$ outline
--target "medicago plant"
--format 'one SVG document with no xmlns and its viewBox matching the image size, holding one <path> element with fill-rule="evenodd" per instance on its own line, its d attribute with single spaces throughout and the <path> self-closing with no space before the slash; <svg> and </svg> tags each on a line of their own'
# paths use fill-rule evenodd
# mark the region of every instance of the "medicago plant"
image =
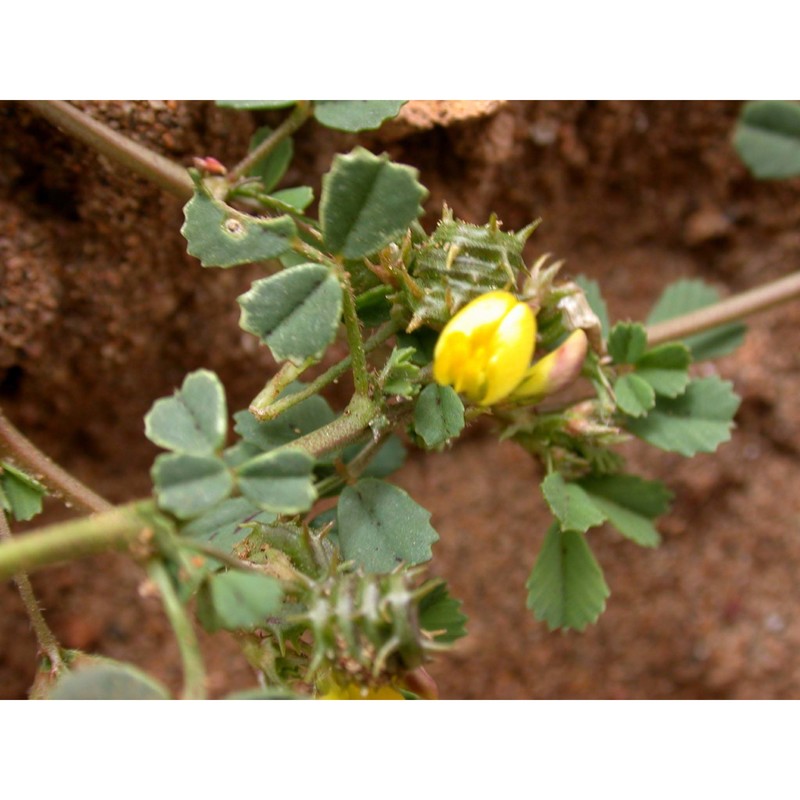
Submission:
<svg viewBox="0 0 800 800">
<path fill-rule="evenodd" d="M 204 669 L 187 611 L 191 607 L 207 631 L 232 630 L 259 678 L 251 697 L 403 698 L 435 695 L 423 665 L 465 635 L 465 617 L 443 581 L 425 574 L 438 537 L 427 511 L 390 480 L 408 445 L 431 451 L 449 447 L 477 417 L 491 419 L 498 438 L 513 440 L 541 465 L 542 493 L 552 514 L 540 553 L 520 553 L 532 563 L 526 605 L 551 628 L 582 630 L 601 615 L 610 592 L 587 540 L 587 532 L 607 523 L 640 547 L 659 545 L 655 521 L 670 506 L 668 487 L 630 472 L 615 447 L 632 437 L 687 457 L 714 450 L 729 437 L 738 401 L 731 384 L 716 377 L 692 378 L 690 364 L 729 352 L 741 342 L 744 328 L 724 312 L 684 326 L 682 315 L 716 305 L 716 291 L 696 280 L 669 286 L 644 323 L 625 321 L 611 325 L 596 282 L 564 277 L 562 263 L 545 255 L 528 264 L 522 254 L 537 225 L 507 232 L 493 215 L 485 225 L 467 224 L 446 209 L 430 234 L 420 222 L 426 192 L 413 169 L 359 147 L 335 158 L 322 183 L 318 217 L 307 212 L 314 198 L 308 186 L 276 189 L 292 157 L 291 134 L 309 119 L 348 131 L 376 127 L 402 106 L 393 101 L 247 102 L 232 105 L 291 109 L 278 127 L 257 132 L 250 153 L 230 171 L 212 157 L 198 159 L 189 174 L 119 137 L 65 104 L 36 104 L 40 110 L 83 139 L 91 128 L 99 147 L 188 199 L 181 233 L 204 268 L 226 269 L 259 262 L 265 271 L 239 299 L 241 327 L 268 349 L 280 366 L 248 408 L 229 413 L 224 386 L 214 373 L 202 369 L 188 375 L 172 396 L 156 400 L 144 422 L 146 437 L 165 450 L 152 465 L 153 498 L 114 509 L 52 465 L 3 419 L 2 432 L 9 456 L 0 475 L 0 503 L 19 520 L 38 512 L 47 482 L 95 515 L 10 540 L 0 545 L 0 573 L 31 594 L 24 571 L 107 548 L 125 548 L 143 564 L 175 630 L 184 664 L 184 698 L 205 697 Z M 34 697 L 167 697 L 167 689 L 129 665 L 61 650 L 32 601 L 27 602 L 45 659 Z M 333 409 L 321 393 L 346 373 L 352 373 L 354 393 L 345 408 Z M 321 363 L 341 333 L 350 353 L 306 378 L 307 371 Z"/>
</svg>

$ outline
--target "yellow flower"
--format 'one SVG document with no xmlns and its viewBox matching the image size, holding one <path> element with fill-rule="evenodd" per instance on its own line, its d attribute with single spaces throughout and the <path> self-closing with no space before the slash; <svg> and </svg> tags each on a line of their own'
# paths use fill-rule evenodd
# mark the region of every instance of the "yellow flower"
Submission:
<svg viewBox="0 0 800 800">
<path fill-rule="evenodd" d="M 535 317 L 529 306 L 520 302 L 510 292 L 494 291 L 482 295 L 463 307 L 447 324 L 438 339 L 434 354 L 433 373 L 435 381 L 441 385 L 449 385 L 478 405 L 490 405 L 507 397 L 522 380 L 530 364 L 535 345 L 536 331 Z"/>
<path fill-rule="evenodd" d="M 564 387 L 578 376 L 586 355 L 588 338 L 582 329 L 574 330 L 561 346 L 531 366 L 536 337 L 536 319 L 529 306 L 519 301 L 508 291 L 493 291 L 480 296 L 465 306 L 448 322 L 438 339 L 434 354 L 433 371 L 434 380 L 441 385 L 449 385 L 478 405 L 487 406 L 506 399 L 535 401 Z"/>
<path fill-rule="evenodd" d="M 369 689 L 365 689 L 355 684 L 349 684 L 345 686 L 339 686 L 334 684 L 323 694 L 319 695 L 318 699 L 325 700 L 401 700 L 405 699 L 401 693 L 389 686 L 382 686 L 378 688 Z"/>
</svg>

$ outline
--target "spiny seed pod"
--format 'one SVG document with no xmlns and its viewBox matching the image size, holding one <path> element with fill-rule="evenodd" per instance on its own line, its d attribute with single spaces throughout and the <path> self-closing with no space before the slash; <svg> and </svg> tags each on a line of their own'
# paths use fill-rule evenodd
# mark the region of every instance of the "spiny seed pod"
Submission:
<svg viewBox="0 0 800 800">
<path fill-rule="evenodd" d="M 454 219 L 452 212 L 446 208 L 441 221 L 430 239 L 415 252 L 409 268 L 410 277 L 403 288 L 404 299 L 413 315 L 406 329 L 410 332 L 425 324 L 439 330 L 463 306 L 486 291 L 515 288 L 518 274 L 523 268 L 522 251 L 526 241 L 537 225 L 533 223 L 517 233 L 502 232 L 494 215 L 486 226 L 478 226 Z"/>
<path fill-rule="evenodd" d="M 299 615 L 298 620 L 308 625 L 314 636 L 313 654 L 306 679 L 311 680 L 319 670 L 330 671 L 339 685 L 355 682 L 362 687 L 382 682 L 395 675 L 403 675 L 424 663 L 433 653 L 447 648 L 435 641 L 434 633 L 422 630 L 419 620 L 419 602 L 439 585 L 440 581 L 432 580 L 418 586 L 412 585 L 422 570 L 404 570 L 385 575 L 365 575 L 361 573 L 339 573 L 314 584 L 303 604 L 308 610 Z"/>
</svg>

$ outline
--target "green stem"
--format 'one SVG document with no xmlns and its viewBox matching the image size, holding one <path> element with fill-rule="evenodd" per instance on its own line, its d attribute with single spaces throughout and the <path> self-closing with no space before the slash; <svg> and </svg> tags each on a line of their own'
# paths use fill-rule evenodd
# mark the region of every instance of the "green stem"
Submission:
<svg viewBox="0 0 800 800">
<path fill-rule="evenodd" d="M 50 661 L 52 671 L 57 672 L 64 666 L 59 642 L 47 624 L 35 595 L 32 585 L 26 573 L 18 572 L 13 577 L 37 640 L 39 651 L 47 656 Z M 13 541 L 13 537 L 5 514 L 0 508 L 0 541 Z"/>
<path fill-rule="evenodd" d="M 24 436 L 5 416 L 0 409 L 0 452 L 21 468 L 29 472 L 55 494 L 64 498 L 66 502 L 91 513 L 108 511 L 114 507 L 110 503 L 90 489 L 53 461 Z"/>
<path fill-rule="evenodd" d="M 187 200 L 192 197 L 194 189 L 191 179 L 184 168 L 167 158 L 139 144 L 64 101 L 35 101 L 26 101 L 29 106 L 62 130 L 86 144 L 98 152 L 127 167 L 182 200 Z"/>
<path fill-rule="evenodd" d="M 20 572 L 31 572 L 39 568 L 65 562 L 115 549 L 121 550 L 128 549 L 141 538 L 146 539 L 149 530 L 146 512 L 153 509 L 153 501 L 143 501 L 115 508 L 105 513 L 44 527 L 0 544 L 0 581 L 5 580 Z"/>
<path fill-rule="evenodd" d="M 311 115 L 313 108 L 312 102 L 305 100 L 300 100 L 289 116 L 262 142 L 233 168 L 228 174 L 228 180 L 232 183 L 242 177 L 260 160 L 265 157 L 275 149 L 279 143 L 291 135 L 302 126 Z"/>
<path fill-rule="evenodd" d="M 648 344 L 652 346 L 686 337 L 725 324 L 743 319 L 800 297 L 800 272 L 795 272 L 785 277 L 729 298 L 685 315 L 648 327 Z"/>
<path fill-rule="evenodd" d="M 319 393 L 322 389 L 339 379 L 350 367 L 353 359 L 348 355 L 298 392 L 291 394 L 272 402 L 267 387 L 256 397 L 250 406 L 249 411 L 260 420 L 267 420 L 274 419 L 290 408 L 308 398 Z M 364 344 L 364 353 L 369 353 L 387 340 L 398 331 L 398 325 L 391 321 L 382 325 Z"/>
<path fill-rule="evenodd" d="M 337 450 L 359 439 L 368 428 L 370 423 L 379 416 L 380 410 L 372 401 L 360 395 L 354 395 L 349 404 L 341 416 L 324 426 L 289 443 L 286 447 L 299 447 L 304 449 L 314 456 L 319 456 L 331 451 Z"/>
<path fill-rule="evenodd" d="M 193 700 L 201 700 L 207 698 L 205 669 L 196 634 L 184 607 L 179 598 L 164 564 L 158 560 L 152 560 L 147 567 L 148 575 L 160 592 L 164 609 L 172 627 L 177 641 L 183 666 L 184 684 L 182 699 Z"/>
<path fill-rule="evenodd" d="M 365 347 L 357 312 L 354 294 L 349 275 L 342 265 L 338 270 L 339 278 L 343 288 L 342 299 L 343 319 L 352 362 L 353 377 L 356 396 L 368 397 L 370 389 L 369 378 L 367 367 Z"/>
</svg>

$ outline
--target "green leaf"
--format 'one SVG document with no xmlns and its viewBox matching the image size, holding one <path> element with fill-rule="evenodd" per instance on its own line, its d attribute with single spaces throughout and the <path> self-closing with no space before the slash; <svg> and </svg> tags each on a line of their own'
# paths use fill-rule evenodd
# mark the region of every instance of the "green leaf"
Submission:
<svg viewBox="0 0 800 800">
<path fill-rule="evenodd" d="M 227 267 L 275 258 L 290 250 L 290 240 L 296 233 L 295 224 L 288 215 L 271 218 L 255 218 L 239 212 L 212 196 L 202 183 L 196 182 L 194 197 L 184 206 L 185 222 L 180 231 L 188 243 L 188 252 L 199 259 L 203 267 Z"/>
<path fill-rule="evenodd" d="M 755 177 L 762 179 L 776 179 L 791 178 L 800 175 L 800 104 L 793 102 L 771 101 L 760 101 L 746 104 L 741 112 L 734 136 L 734 145 L 739 155 Z"/>
<path fill-rule="evenodd" d="M 417 180 L 417 170 L 407 166 L 392 163 L 387 155 L 378 157 L 358 146 L 349 155 L 336 155 L 330 172 L 323 176 L 320 206 L 320 218 L 325 245 L 333 252 L 350 259 L 359 259 L 375 253 L 403 234 L 422 211 L 420 204 L 428 192 Z"/>
<path fill-rule="evenodd" d="M 293 106 L 298 102 L 295 100 L 221 100 L 216 101 L 216 106 L 242 110 L 260 110 L 279 109 Z"/>
<path fill-rule="evenodd" d="M 264 511 L 244 497 L 227 498 L 182 528 L 179 534 L 183 537 L 207 543 L 224 552 L 231 552 L 233 547 L 249 535 L 250 529 L 243 526 L 253 522 L 271 523 L 275 518 L 275 514 Z"/>
<path fill-rule="evenodd" d="M 614 384 L 614 391 L 618 406 L 623 412 L 634 417 L 639 417 L 647 413 L 655 404 L 655 392 L 652 386 L 636 373 L 630 373 L 620 377 Z"/>
<path fill-rule="evenodd" d="M 600 510 L 611 524 L 625 536 L 641 546 L 654 547 L 660 543 L 660 537 L 652 520 L 668 510 L 672 495 L 663 484 L 657 481 L 648 481 L 633 475 L 619 474 L 584 478 L 578 482 L 590 498 L 592 503 Z"/>
<path fill-rule="evenodd" d="M 233 487 L 232 475 L 223 461 L 219 458 L 211 456 L 199 456 L 183 454 L 162 454 L 155 460 L 151 473 L 158 501 L 160 507 L 171 512 L 180 519 L 187 519 L 198 516 L 214 506 L 229 495 Z"/>
<path fill-rule="evenodd" d="M 98 662 L 66 673 L 56 684 L 52 691 L 48 694 L 47 699 L 58 700 L 165 700 L 170 699 L 167 689 L 160 683 L 132 665 L 98 659 Z"/>
<path fill-rule="evenodd" d="M 227 407 L 224 389 L 218 377 L 208 370 L 199 370 L 187 375 L 180 389 L 170 397 L 157 400 L 145 418 L 145 435 L 155 444 L 175 452 L 201 456 L 214 454 L 224 445 L 227 428 Z"/>
<path fill-rule="evenodd" d="M 42 499 L 47 494 L 47 490 L 40 482 L 6 462 L 0 462 L 0 505 L 6 512 L 10 512 L 16 521 L 28 521 L 42 511 Z"/>
<path fill-rule="evenodd" d="M 299 212 L 303 212 L 314 201 L 314 193 L 312 188 L 307 186 L 299 186 L 279 190 L 271 193 L 272 197 L 289 206 Z"/>
<path fill-rule="evenodd" d="M 265 687 L 256 687 L 235 692 L 224 697 L 225 700 L 303 700 L 308 698 L 283 687 L 275 686 L 267 686 Z"/>
<path fill-rule="evenodd" d="M 610 326 L 607 306 L 602 296 L 598 282 L 583 275 L 579 275 L 575 281 L 583 291 L 588 303 L 601 322 L 602 333 L 604 340 L 608 335 Z"/>
<path fill-rule="evenodd" d="M 575 531 L 561 531 L 557 524 L 553 524 L 548 531 L 541 551 L 526 585 L 528 592 L 527 606 L 534 614 L 537 619 L 545 621 L 550 629 L 563 628 L 581 631 L 589 624 L 594 623 L 605 608 L 606 600 L 610 593 L 601 569 L 590 550 L 583 534 Z"/>
<path fill-rule="evenodd" d="M 388 573 L 401 563 L 416 564 L 428 561 L 432 555 L 430 546 L 440 538 L 429 522 L 430 513 L 420 506 L 403 490 L 391 484 L 372 478 L 359 480 L 354 486 L 347 486 L 340 497 L 337 513 L 339 540 L 344 560 L 352 560 L 369 573 Z"/>
<path fill-rule="evenodd" d="M 361 475 L 365 477 L 382 478 L 392 474 L 402 467 L 406 457 L 406 449 L 401 440 L 398 436 L 392 434 L 386 441 Z"/>
<path fill-rule="evenodd" d="M 280 611 L 283 598 L 283 593 L 279 581 L 267 575 L 251 572 L 230 571 L 209 576 L 200 588 L 197 598 L 197 615 L 204 627 L 211 632 L 221 629 L 234 630 L 247 630 L 265 624 L 268 617 L 276 614 Z"/>
<path fill-rule="evenodd" d="M 419 367 L 412 362 L 415 352 L 414 348 L 394 348 L 380 376 L 380 383 L 384 394 L 406 397 L 411 397 L 419 391 L 419 386 L 414 383 L 419 373 Z"/>
<path fill-rule="evenodd" d="M 258 447 L 261 451 L 266 452 L 291 442 L 332 422 L 337 417 L 324 398 L 318 395 L 313 395 L 286 410 L 274 420 L 258 421 L 247 409 L 234 414 L 235 430 L 245 441 Z M 296 383 L 280 394 L 281 398 L 304 388 L 302 383 Z"/>
<path fill-rule="evenodd" d="M 647 334 L 645 328 L 640 323 L 617 323 L 611 331 L 608 341 L 608 351 L 615 363 L 620 364 L 635 364 L 644 353 L 647 345 Z"/>
<path fill-rule="evenodd" d="M 717 302 L 720 296 L 716 289 L 700 280 L 681 279 L 667 287 L 651 311 L 647 319 L 647 325 L 653 325 L 689 313 Z M 741 345 L 747 328 L 742 323 L 730 323 L 684 339 L 684 344 L 689 348 L 694 361 L 715 359 L 732 352 Z"/>
<path fill-rule="evenodd" d="M 450 644 L 467 635 L 466 627 L 467 617 L 461 611 L 462 602 L 449 595 L 447 585 L 441 583 L 421 600 L 419 606 L 419 622 L 421 629 L 433 634 L 434 641 L 445 644 Z"/>
<path fill-rule="evenodd" d="M 240 327 L 254 334 L 270 348 L 277 361 L 289 360 L 299 365 L 309 358 L 319 359 L 335 338 L 342 309 L 342 290 L 338 279 L 323 265 L 308 263 L 287 269 L 271 277 L 255 281 L 250 290 L 237 298 L 242 310 Z"/>
<path fill-rule="evenodd" d="M 441 386 L 437 384 L 429 384 L 422 390 L 414 410 L 414 428 L 416 432 L 423 440 L 428 448 L 432 448 L 442 445 L 450 439 L 459 435 L 465 424 L 463 403 L 456 392 L 450 386 Z"/>
<path fill-rule="evenodd" d="M 248 175 L 260 178 L 265 191 L 268 192 L 278 184 L 292 160 L 294 149 L 291 136 L 281 140 L 275 148 L 265 156 L 257 161 L 249 171 Z M 266 140 L 273 131 L 268 125 L 258 129 L 251 138 L 249 146 L 250 151 L 255 150 L 262 142 Z"/>
<path fill-rule="evenodd" d="M 576 483 L 568 482 L 557 472 L 553 472 L 545 478 L 541 485 L 542 492 L 553 514 L 565 530 L 572 530 L 583 532 L 592 527 L 600 525 L 606 520 L 605 514 L 597 508 L 583 489 Z"/>
<path fill-rule="evenodd" d="M 647 381 L 656 393 L 669 397 L 676 397 L 683 393 L 689 381 L 688 368 L 691 362 L 691 355 L 687 347 L 680 343 L 668 343 L 656 347 L 644 354 L 636 363 L 635 372 L 637 376 Z"/>
<path fill-rule="evenodd" d="M 345 131 L 354 132 L 377 129 L 386 120 L 396 116 L 406 101 L 382 100 L 317 100 L 314 104 L 314 115 L 318 122 L 327 127 Z"/>
<path fill-rule="evenodd" d="M 314 459 L 304 450 L 288 448 L 269 452 L 255 458 L 240 466 L 237 470 L 240 488 L 243 495 L 260 508 L 280 514 L 295 514 L 308 510 L 316 499 L 317 495 L 313 485 L 313 475 Z"/>
<path fill-rule="evenodd" d="M 729 440 L 735 414 L 741 400 L 733 391 L 731 383 L 713 377 L 691 381 L 682 395 L 674 399 L 658 397 L 655 406 L 646 417 L 639 419 L 627 418 L 624 425 L 631 433 L 657 447 L 686 456 L 691 456 L 701 452 L 714 452 L 719 444 Z"/>
</svg>

